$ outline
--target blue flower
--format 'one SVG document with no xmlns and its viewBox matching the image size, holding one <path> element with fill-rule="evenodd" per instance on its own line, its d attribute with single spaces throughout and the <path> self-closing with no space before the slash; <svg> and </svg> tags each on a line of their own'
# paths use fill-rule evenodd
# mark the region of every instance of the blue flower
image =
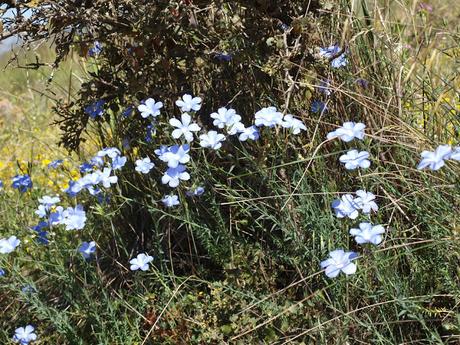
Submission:
<svg viewBox="0 0 460 345">
<path fill-rule="evenodd" d="M 295 135 L 300 134 L 301 130 L 305 130 L 307 129 L 304 123 L 300 120 L 295 118 L 290 114 L 286 114 L 283 119 L 282 126 L 284 128 L 290 128 L 293 134 Z"/>
<path fill-rule="evenodd" d="M 233 56 L 231 54 L 221 53 L 216 53 L 214 56 L 218 61 L 223 62 L 228 62 L 232 60 Z"/>
<path fill-rule="evenodd" d="M 2 190 L 4 185 L 3 183 L 4 182 L 0 180 L 0 190 Z"/>
<path fill-rule="evenodd" d="M 327 111 L 327 107 L 325 103 L 319 100 L 314 100 L 311 105 L 311 111 L 314 113 L 322 113 Z"/>
<path fill-rule="evenodd" d="M 200 146 L 206 148 L 210 148 L 216 150 L 220 149 L 222 146 L 222 142 L 226 140 L 226 136 L 222 134 L 215 131 L 210 131 L 208 132 L 199 136 L 200 142 Z"/>
<path fill-rule="evenodd" d="M 164 154 L 169 151 L 169 150 L 168 146 L 164 145 L 161 145 L 160 148 L 155 150 L 154 153 L 159 157 L 160 157 Z"/>
<path fill-rule="evenodd" d="M 365 135 L 364 131 L 366 126 L 362 123 L 348 122 L 344 122 L 342 127 L 339 128 L 332 132 L 328 133 L 327 139 L 339 138 L 345 142 L 349 142 L 356 138 L 362 141 Z"/>
<path fill-rule="evenodd" d="M 329 59 L 333 57 L 339 53 L 341 49 L 338 45 L 333 45 L 328 47 L 322 48 L 320 48 L 319 53 L 319 55 L 325 58 Z"/>
<path fill-rule="evenodd" d="M 34 333 L 35 329 L 32 325 L 28 325 L 24 327 L 20 327 L 15 330 L 15 334 L 13 337 L 13 341 L 21 344 L 24 345 L 36 340 L 38 336 Z"/>
<path fill-rule="evenodd" d="M 153 124 L 148 124 L 146 128 L 146 132 L 145 141 L 149 143 L 153 141 L 153 135 L 157 134 L 156 133 L 156 130 Z"/>
<path fill-rule="evenodd" d="M 135 164 L 136 164 L 135 170 L 144 174 L 148 174 L 151 169 L 155 166 L 154 163 L 152 163 L 149 157 L 144 158 L 139 160 L 136 160 Z"/>
<path fill-rule="evenodd" d="M 48 232 L 46 231 L 39 231 L 38 233 L 37 231 L 37 235 L 36 239 L 37 243 L 41 244 L 46 245 L 49 243 L 49 239 L 47 238 L 48 234 Z"/>
<path fill-rule="evenodd" d="M 78 249 L 78 251 L 82 254 L 85 259 L 90 259 L 95 252 L 96 250 L 96 243 L 93 241 L 89 242 L 83 242 Z"/>
<path fill-rule="evenodd" d="M 84 210 L 82 205 L 77 205 L 75 208 L 69 207 L 61 213 L 63 218 L 61 222 L 63 224 L 66 226 L 66 230 L 80 230 L 84 228 L 86 220 L 86 214 Z"/>
<path fill-rule="evenodd" d="M 6 275 L 6 271 L 4 269 L 0 268 L 0 277 L 4 277 Z"/>
<path fill-rule="evenodd" d="M 445 160 L 450 158 L 452 155 L 452 150 L 451 146 L 447 145 L 441 145 L 433 152 L 427 151 L 423 151 L 421 154 L 422 159 L 416 169 L 423 169 L 427 167 L 430 169 L 435 171 L 438 170 L 445 165 Z"/>
<path fill-rule="evenodd" d="M 250 127 L 245 127 L 239 134 L 239 135 L 238 139 L 241 141 L 246 141 L 249 139 L 254 140 L 258 140 L 260 136 L 260 134 L 258 128 L 255 126 L 248 126 Z"/>
<path fill-rule="evenodd" d="M 373 225 L 368 222 L 364 222 L 359 224 L 359 228 L 353 228 L 349 230 L 350 235 L 355 236 L 355 241 L 359 244 L 371 243 L 378 246 L 382 241 L 382 236 L 385 232 L 385 228 L 381 225 Z"/>
<path fill-rule="evenodd" d="M 133 105 L 131 105 L 127 107 L 122 113 L 122 114 L 124 117 L 128 117 L 133 113 L 134 109 L 135 109 Z"/>
<path fill-rule="evenodd" d="M 324 80 L 321 80 L 318 87 L 317 86 L 318 91 L 328 96 L 332 93 L 330 86 L 330 80 L 328 79 Z"/>
<path fill-rule="evenodd" d="M 62 206 L 58 206 L 50 213 L 49 218 L 49 224 L 52 226 L 60 224 L 63 220 L 63 212 L 64 210 Z"/>
<path fill-rule="evenodd" d="M 190 197 L 199 196 L 201 196 L 205 191 L 204 187 L 199 186 L 197 188 L 186 191 L 186 195 Z"/>
<path fill-rule="evenodd" d="M 325 273 L 327 277 L 332 278 L 337 277 L 340 272 L 342 272 L 348 275 L 356 273 L 356 265 L 350 261 L 358 257 L 357 253 L 353 252 L 345 252 L 341 249 L 337 249 L 329 253 L 329 258 L 321 262 L 321 268 L 325 269 Z"/>
<path fill-rule="evenodd" d="M 102 45 L 99 41 L 95 41 L 92 48 L 90 48 L 88 52 L 89 56 L 93 57 L 97 57 L 102 51 L 103 50 Z"/>
<path fill-rule="evenodd" d="M 259 127 L 262 126 L 272 127 L 276 125 L 282 125 L 283 115 L 281 112 L 277 111 L 276 107 L 265 107 L 267 108 L 263 108 L 255 113 L 255 125 Z"/>
<path fill-rule="evenodd" d="M 164 197 L 162 200 L 163 204 L 168 208 L 173 207 L 180 204 L 179 200 L 177 195 L 166 195 L 168 196 L 164 196 Z"/>
<path fill-rule="evenodd" d="M 345 52 L 338 57 L 333 60 L 332 59 L 331 66 L 334 68 L 338 68 L 346 66 L 348 64 L 348 60 L 347 60 Z"/>
<path fill-rule="evenodd" d="M 87 162 L 83 162 L 85 163 L 81 164 L 79 168 L 81 173 L 83 174 L 89 172 L 91 172 L 93 168 L 93 165 Z"/>
<path fill-rule="evenodd" d="M 358 152 L 358 151 L 353 149 L 353 150 L 348 151 L 347 153 L 339 157 L 340 162 L 345 164 L 345 168 L 348 170 L 353 170 L 359 167 L 364 169 L 370 167 L 371 163 L 368 159 L 370 154 L 366 151 L 362 151 Z"/>
<path fill-rule="evenodd" d="M 347 217 L 351 219 L 356 219 L 359 215 L 360 206 L 357 202 L 355 198 L 350 194 L 346 194 L 341 197 L 341 199 L 337 199 L 332 202 L 331 206 L 334 210 L 337 218 L 342 218 Z"/>
<path fill-rule="evenodd" d="M 113 159 L 121 155 L 121 153 L 119 149 L 115 147 L 108 147 L 98 151 L 99 152 L 95 155 L 98 157 L 102 157 L 100 158 L 107 156 L 112 159 Z"/>
<path fill-rule="evenodd" d="M 21 193 L 25 192 L 33 187 L 33 184 L 31 179 L 29 175 L 25 174 L 27 175 L 16 175 L 12 180 L 12 186 L 14 189 L 18 189 Z"/>
<path fill-rule="evenodd" d="M 103 107 L 106 102 L 103 100 L 99 100 L 91 104 L 84 108 L 85 113 L 94 119 L 99 116 L 102 116 L 104 112 L 104 107 Z"/>
<path fill-rule="evenodd" d="M 74 189 L 78 184 L 78 182 L 76 181 L 71 180 L 70 179 L 68 188 L 64 189 L 63 191 L 71 197 L 75 197 L 79 192 L 81 190 L 78 190 L 78 191 Z"/>
<path fill-rule="evenodd" d="M 61 159 L 57 160 L 55 160 L 49 163 L 47 167 L 50 168 L 56 169 L 59 166 L 63 163 L 63 160 Z"/>
<path fill-rule="evenodd" d="M 168 167 L 172 168 L 176 168 L 180 164 L 187 164 L 190 160 L 189 152 L 190 150 L 190 145 L 187 144 L 183 145 L 175 145 L 168 148 L 160 155 L 159 154 L 159 159 L 168 164 Z M 158 153 L 161 153 L 161 148 L 160 150 Z M 158 150 L 154 151 L 157 153 Z"/>
<path fill-rule="evenodd" d="M 148 98 L 147 100 L 138 106 L 139 113 L 140 111 L 143 118 L 147 118 L 151 116 L 154 118 L 160 115 L 161 111 L 160 110 L 163 106 L 163 102 L 157 102 L 152 98 Z"/>
<path fill-rule="evenodd" d="M 37 291 L 32 285 L 28 284 L 26 285 L 24 285 L 21 289 L 21 291 L 25 294 L 29 294 L 36 293 Z"/>
<path fill-rule="evenodd" d="M 125 157 L 119 156 L 115 158 L 114 158 L 112 162 L 112 167 L 114 170 L 118 170 L 122 168 L 126 164 L 127 160 L 127 158 Z"/>
<path fill-rule="evenodd" d="M 0 254 L 8 254 L 12 252 L 20 245 L 21 241 L 15 236 L 11 236 L 8 238 L 4 238 L 0 239 Z"/>
<path fill-rule="evenodd" d="M 179 164 L 177 167 L 173 168 L 169 168 L 163 176 L 161 180 L 162 184 L 167 184 L 172 188 L 174 188 L 178 186 L 180 182 L 180 180 L 184 180 L 185 181 L 190 179 L 190 174 L 185 171 L 186 169 L 184 165 Z"/>
<path fill-rule="evenodd" d="M 356 80 L 357 85 L 364 89 L 368 88 L 369 84 L 369 82 L 367 80 L 360 78 Z"/>
<path fill-rule="evenodd" d="M 131 264 L 129 269 L 133 271 L 141 269 L 143 271 L 147 271 L 149 268 L 149 264 L 152 260 L 153 262 L 153 257 L 145 253 L 139 253 L 136 258 L 132 259 L 128 262 Z"/>
</svg>

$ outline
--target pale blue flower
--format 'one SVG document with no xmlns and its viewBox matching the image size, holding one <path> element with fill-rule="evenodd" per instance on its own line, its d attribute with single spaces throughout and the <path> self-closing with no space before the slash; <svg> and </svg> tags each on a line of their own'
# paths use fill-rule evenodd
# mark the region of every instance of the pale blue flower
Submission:
<svg viewBox="0 0 460 345">
<path fill-rule="evenodd" d="M 304 123 L 298 119 L 294 118 L 292 114 L 288 114 L 284 116 L 282 124 L 281 123 L 282 127 L 291 129 L 293 134 L 296 135 L 300 133 L 302 129 L 303 130 L 305 131 L 307 129 Z"/>
<path fill-rule="evenodd" d="M 60 166 L 63 162 L 63 160 L 61 159 L 57 160 L 55 160 L 51 162 L 46 166 L 49 168 L 51 168 L 55 169 Z"/>
<path fill-rule="evenodd" d="M 98 152 L 96 155 L 98 157 L 103 157 L 107 156 L 112 159 L 113 159 L 121 155 L 121 153 L 119 149 L 114 147 L 108 147 L 110 148 L 105 148 L 99 151 Z"/>
<path fill-rule="evenodd" d="M 456 146 L 458 147 L 453 148 L 453 150 L 451 154 L 449 155 L 449 159 L 456 160 L 456 161 L 460 161 L 460 146 Z"/>
<path fill-rule="evenodd" d="M 353 228 L 349 230 L 350 235 L 354 236 L 355 240 L 358 244 L 371 243 L 378 246 L 382 241 L 382 237 L 381 235 L 385 233 L 385 228 L 381 225 L 373 225 L 368 222 L 364 222 L 359 224 L 359 228 Z"/>
<path fill-rule="evenodd" d="M 90 241 L 92 242 L 83 242 L 78 249 L 78 251 L 82 254 L 85 259 L 90 259 L 95 252 L 96 250 L 96 245 L 95 241 Z"/>
<path fill-rule="evenodd" d="M 241 141 L 245 141 L 249 139 L 254 140 L 258 140 L 260 136 L 259 131 L 256 126 L 250 126 L 245 128 L 244 128 L 242 132 L 239 135 L 238 139 Z"/>
<path fill-rule="evenodd" d="M 220 107 L 218 111 L 211 114 L 210 117 L 214 119 L 213 124 L 215 126 L 221 129 L 225 127 L 229 128 L 238 123 L 241 121 L 241 116 L 237 114 L 235 110 L 233 109 L 228 109 L 224 107 Z"/>
<path fill-rule="evenodd" d="M 135 161 L 136 166 L 135 170 L 144 174 L 148 174 L 153 167 L 154 167 L 154 163 L 152 163 L 149 157 L 148 157 Z"/>
<path fill-rule="evenodd" d="M 235 122 L 230 126 L 226 128 L 227 134 L 230 135 L 235 135 L 237 134 L 245 131 L 245 125 L 241 122 Z"/>
<path fill-rule="evenodd" d="M 117 183 L 118 179 L 117 176 L 111 176 L 112 169 L 110 168 L 104 168 L 104 170 L 102 172 L 99 170 L 94 173 L 99 175 L 99 183 L 103 183 L 101 184 L 105 187 L 103 188 L 110 188 L 111 184 L 113 184 Z"/>
<path fill-rule="evenodd" d="M 353 252 L 346 252 L 340 248 L 329 253 L 329 258 L 321 262 L 321 268 L 326 270 L 325 271 L 326 276 L 330 278 L 334 278 L 338 276 L 340 272 L 342 272 L 347 275 L 355 274 L 357 268 L 355 264 L 351 261 L 358 257 L 357 253 Z"/>
<path fill-rule="evenodd" d="M 283 119 L 283 115 L 282 113 L 277 111 L 278 110 L 274 107 L 265 107 L 267 108 L 263 108 L 257 112 L 256 111 L 255 118 L 255 125 L 259 127 L 262 126 L 272 127 L 276 125 L 282 125 Z"/>
<path fill-rule="evenodd" d="M 319 55 L 325 58 L 329 59 L 333 57 L 339 53 L 341 49 L 340 46 L 336 45 L 331 45 L 331 46 L 323 48 L 320 48 L 319 53 Z"/>
<path fill-rule="evenodd" d="M 38 217 L 43 218 L 47 216 L 47 214 L 48 208 L 44 205 L 39 205 L 37 210 L 34 212 Z"/>
<path fill-rule="evenodd" d="M 173 138 L 178 139 L 182 136 L 184 136 L 185 140 L 189 142 L 193 141 L 193 132 L 198 132 L 201 128 L 195 123 L 191 123 L 191 116 L 187 113 L 183 113 L 181 116 L 181 121 L 175 118 L 169 119 L 169 124 L 177 128 L 173 130 L 172 135 Z"/>
<path fill-rule="evenodd" d="M 103 157 L 96 156 L 92 158 L 91 158 L 90 162 L 93 166 L 102 167 L 104 165 L 104 161 Z"/>
<path fill-rule="evenodd" d="M 57 196 L 51 197 L 46 195 L 41 198 L 37 199 L 40 204 L 45 206 L 49 208 L 50 207 L 55 204 L 56 204 L 61 201 L 60 200 L 59 196 Z"/>
<path fill-rule="evenodd" d="M 138 105 L 138 109 L 141 113 L 142 118 L 146 118 L 150 116 L 154 117 L 154 118 L 160 115 L 160 110 L 163 106 L 163 102 L 156 102 L 153 98 L 149 98 L 144 102 L 146 103 Z"/>
<path fill-rule="evenodd" d="M 162 200 L 163 204 L 167 207 L 173 207 L 179 205 L 180 203 L 177 195 L 166 195 L 168 196 L 164 196 L 164 197 Z"/>
<path fill-rule="evenodd" d="M 349 122 L 345 122 L 341 127 L 331 132 L 327 135 L 327 139 L 339 138 L 345 142 L 349 142 L 356 138 L 362 141 L 365 135 L 364 130 L 366 126 L 362 123 Z"/>
<path fill-rule="evenodd" d="M 331 205 L 334 210 L 335 214 L 337 218 L 343 218 L 347 217 L 351 219 L 356 219 L 359 215 L 359 210 L 360 208 L 351 194 L 345 194 L 339 199 L 334 200 Z"/>
<path fill-rule="evenodd" d="M 168 164 L 168 167 L 172 168 L 176 168 L 180 164 L 185 164 L 190 161 L 190 157 L 188 153 L 190 150 L 190 146 L 186 144 L 184 145 L 176 145 L 172 146 L 159 156 L 159 159 Z"/>
<path fill-rule="evenodd" d="M 153 257 L 145 253 L 139 253 L 136 258 L 134 258 L 129 261 L 130 265 L 130 270 L 133 271 L 139 270 L 146 271 L 149 269 L 149 263 L 153 261 Z"/>
<path fill-rule="evenodd" d="M 186 195 L 190 197 L 197 196 L 202 196 L 200 195 L 204 194 L 205 190 L 202 186 L 197 187 L 197 188 L 186 191 Z"/>
<path fill-rule="evenodd" d="M 169 147 L 165 145 L 161 145 L 160 148 L 155 150 L 154 153 L 159 157 L 160 157 L 165 153 L 169 151 Z"/>
<path fill-rule="evenodd" d="M 4 277 L 6 275 L 6 271 L 4 269 L 0 268 L 0 277 Z"/>
<path fill-rule="evenodd" d="M 184 170 L 186 170 L 185 166 L 181 165 L 176 166 L 178 167 L 173 168 L 169 168 L 163 176 L 161 180 L 163 184 L 167 184 L 172 188 L 174 188 L 178 186 L 180 182 L 180 180 L 184 180 L 185 181 L 190 179 L 190 175 Z"/>
<path fill-rule="evenodd" d="M 89 56 L 93 57 L 97 57 L 102 51 L 103 49 L 102 45 L 99 41 L 95 41 L 92 48 L 91 47 L 88 51 Z"/>
<path fill-rule="evenodd" d="M 20 327 L 15 330 L 15 334 L 12 339 L 16 342 L 24 345 L 36 340 L 38 336 L 34 333 L 35 329 L 32 325 L 28 325 L 24 327 Z"/>
<path fill-rule="evenodd" d="M 112 162 L 112 166 L 113 170 L 120 170 L 126 164 L 127 160 L 127 158 L 123 156 L 117 156 L 119 157 L 115 157 Z"/>
<path fill-rule="evenodd" d="M 11 236 L 8 238 L 4 238 L 0 239 L 0 254 L 8 254 L 12 252 L 20 245 L 21 241 L 15 236 Z"/>
<path fill-rule="evenodd" d="M 338 68 L 346 66 L 348 64 L 348 60 L 346 57 L 346 53 L 344 53 L 339 56 L 331 61 L 331 66 L 334 68 Z"/>
<path fill-rule="evenodd" d="M 358 197 L 354 199 L 354 203 L 361 209 L 364 214 L 368 214 L 372 212 L 372 211 L 376 212 L 378 211 L 378 207 L 375 201 L 374 201 L 376 197 L 373 193 L 364 191 L 365 190 L 359 190 L 355 193 Z"/>
<path fill-rule="evenodd" d="M 192 96 L 188 94 L 184 94 L 181 99 L 176 100 L 176 105 L 180 108 L 182 112 L 197 111 L 201 109 L 201 105 L 202 99 L 199 97 L 192 97 Z"/>
<path fill-rule="evenodd" d="M 369 155 L 368 151 L 363 151 L 359 152 L 356 150 L 350 150 L 344 155 L 340 156 L 339 161 L 340 159 L 340 162 L 345 164 L 345 168 L 348 170 L 353 170 L 359 167 L 362 168 L 368 168 L 371 164 L 369 160 L 368 161 Z"/>
<path fill-rule="evenodd" d="M 452 148 L 448 145 L 441 145 L 433 152 L 427 151 L 423 151 L 421 154 L 422 159 L 416 169 L 422 169 L 427 167 L 430 169 L 435 171 L 438 170 L 445 165 L 445 160 L 451 158 Z"/>
<path fill-rule="evenodd" d="M 61 222 L 63 224 L 66 226 L 66 230 L 80 230 L 84 228 L 86 220 L 86 214 L 84 210 L 82 205 L 77 205 L 75 208 L 69 207 L 61 213 L 63 218 Z"/>
<path fill-rule="evenodd" d="M 208 133 L 200 135 L 200 146 L 206 148 L 213 148 L 211 149 L 217 150 L 221 148 L 222 146 L 222 142 L 226 140 L 225 135 L 218 133 L 215 131 L 209 131 Z"/>
</svg>

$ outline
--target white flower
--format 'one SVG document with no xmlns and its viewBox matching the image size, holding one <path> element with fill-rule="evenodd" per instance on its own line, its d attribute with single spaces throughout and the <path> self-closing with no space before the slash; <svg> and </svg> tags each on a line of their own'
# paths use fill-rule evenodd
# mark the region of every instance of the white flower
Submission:
<svg viewBox="0 0 460 345">
<path fill-rule="evenodd" d="M 364 214 L 368 214 L 372 211 L 376 212 L 378 209 L 378 207 L 374 200 L 376 198 L 374 194 L 370 192 L 367 192 L 363 190 L 360 190 L 356 191 L 357 198 L 354 199 L 354 201 L 363 212 Z"/>
<path fill-rule="evenodd" d="M 321 262 L 321 268 L 324 269 L 325 267 L 325 273 L 327 277 L 332 278 L 336 277 L 341 271 L 347 275 L 354 274 L 356 271 L 356 265 L 350 261 L 354 259 L 358 256 L 355 252 L 345 252 L 341 249 L 337 249 L 329 253 L 330 258 L 325 260 Z"/>
<path fill-rule="evenodd" d="M 139 104 L 138 109 L 141 113 L 142 118 L 146 118 L 150 116 L 156 117 L 156 116 L 160 115 L 160 110 L 163 106 L 163 102 L 155 102 L 154 98 L 150 98 L 145 101 L 145 104 Z"/>
<path fill-rule="evenodd" d="M 46 217 L 47 213 L 47 211 L 50 209 L 44 205 L 39 205 L 37 210 L 34 212 L 38 217 L 42 218 Z"/>
<path fill-rule="evenodd" d="M 183 112 L 196 111 L 200 110 L 201 106 L 202 99 L 199 97 L 193 97 L 192 99 L 192 96 L 188 94 L 184 94 L 181 99 L 176 100 L 176 105 L 181 108 L 182 113 Z"/>
<path fill-rule="evenodd" d="M 225 141 L 225 135 L 218 133 L 215 131 L 210 131 L 206 134 L 204 134 L 200 135 L 200 146 L 207 148 L 211 148 L 215 150 L 218 150 L 222 145 L 222 141 Z"/>
<path fill-rule="evenodd" d="M 282 113 L 277 111 L 278 110 L 274 107 L 265 107 L 267 108 L 263 108 L 257 112 L 256 111 L 255 118 L 255 125 L 260 127 L 261 126 L 265 126 L 272 127 L 276 125 L 281 125 L 282 123 L 283 117 Z"/>
<path fill-rule="evenodd" d="M 332 132 L 327 135 L 327 139 L 339 138 L 345 142 L 349 142 L 356 138 L 362 140 L 365 134 L 364 130 L 366 126 L 362 123 L 349 122 L 345 122 L 341 127 Z"/>
<path fill-rule="evenodd" d="M 218 109 L 217 113 L 215 112 L 210 115 L 210 117 L 214 119 L 213 124 L 213 125 L 219 127 L 217 128 L 231 127 L 235 124 L 240 122 L 241 120 L 241 116 L 237 114 L 235 110 L 233 109 L 228 109 L 224 107 L 222 107 Z"/>
<path fill-rule="evenodd" d="M 129 270 L 133 271 L 141 269 L 143 271 L 147 271 L 149 268 L 149 264 L 152 260 L 153 262 L 153 257 L 145 253 L 139 253 L 136 258 L 130 260 L 129 262 L 131 265 Z"/>
<path fill-rule="evenodd" d="M 422 159 L 417 168 L 418 169 L 422 169 L 427 167 L 432 170 L 438 170 L 445 165 L 444 160 L 451 158 L 452 148 L 448 145 L 441 145 L 433 152 L 427 151 L 423 151 L 421 154 Z"/>
<path fill-rule="evenodd" d="M 177 128 L 172 132 L 172 137 L 176 139 L 180 138 L 183 135 L 187 142 L 191 142 L 193 139 L 193 132 L 198 132 L 201 128 L 195 123 L 191 123 L 191 116 L 187 113 L 182 113 L 181 116 L 181 121 L 175 118 L 169 119 L 169 124 Z"/>
<path fill-rule="evenodd" d="M 456 146 L 458 147 L 453 148 L 453 150 L 451 154 L 449 155 L 449 159 L 454 159 L 452 160 L 460 161 L 460 146 Z"/>
<path fill-rule="evenodd" d="M 381 235 L 385 233 L 385 228 L 381 225 L 377 225 L 373 226 L 370 222 L 364 222 L 359 224 L 359 229 L 355 228 L 350 229 L 349 233 L 355 237 L 355 241 L 359 244 L 370 243 L 377 245 L 382 242 L 382 237 Z"/>
<path fill-rule="evenodd" d="M 176 168 L 180 164 L 185 164 L 190 161 L 190 157 L 188 153 L 190 149 L 190 146 L 186 144 L 187 145 L 175 145 L 171 147 L 165 152 L 159 155 L 160 160 L 167 163 L 169 168 Z"/>
<path fill-rule="evenodd" d="M 359 206 L 351 194 L 345 194 L 339 199 L 334 200 L 331 205 L 335 212 L 336 218 L 342 218 L 347 217 L 351 219 L 356 219 L 359 215 Z"/>
<path fill-rule="evenodd" d="M 282 123 L 282 127 L 287 128 L 291 128 L 294 135 L 298 134 L 302 131 L 300 130 L 305 130 L 307 129 L 303 122 L 298 119 L 294 118 L 292 114 L 288 114 L 286 115 L 285 115 Z"/>
<path fill-rule="evenodd" d="M 4 238 L 0 239 L 0 254 L 8 254 L 12 252 L 20 245 L 21 241 L 15 236 L 12 236 L 8 238 Z"/>
<path fill-rule="evenodd" d="M 169 196 L 164 196 L 164 198 L 162 200 L 163 204 L 167 207 L 173 207 L 180 204 L 179 200 L 177 195 L 167 195 Z"/>
<path fill-rule="evenodd" d="M 243 130 L 239 135 L 238 139 L 241 141 L 245 141 L 249 139 L 254 140 L 260 139 L 259 138 L 259 132 L 256 126 L 251 126 L 249 127 L 243 129 Z"/>
<path fill-rule="evenodd" d="M 178 186 L 180 182 L 180 180 L 184 180 L 185 181 L 190 179 L 190 175 L 184 170 L 186 170 L 185 166 L 181 165 L 176 166 L 178 167 L 173 168 L 169 168 L 163 176 L 161 180 L 163 184 L 167 184 L 172 188 L 174 188 Z"/>
<path fill-rule="evenodd" d="M 23 345 L 28 344 L 28 343 L 36 340 L 37 336 L 34 332 L 34 327 L 30 325 L 25 326 L 27 327 L 20 327 L 15 330 L 15 334 L 12 339 L 16 342 L 18 342 Z"/>
<path fill-rule="evenodd" d="M 60 202 L 60 200 L 59 196 L 51 197 L 46 195 L 41 198 L 38 199 L 38 202 L 43 205 L 48 207 L 53 205 L 59 202 Z"/>
<path fill-rule="evenodd" d="M 359 152 L 356 150 L 350 150 L 344 155 L 343 155 L 339 158 L 340 162 L 344 163 L 347 170 L 353 170 L 357 168 L 358 167 L 364 168 L 368 168 L 370 165 L 370 161 L 368 160 L 369 154 L 367 151 L 363 151 Z"/>
<path fill-rule="evenodd" d="M 148 157 L 135 161 L 136 166 L 135 170 L 144 174 L 147 174 L 154 166 L 149 157 Z"/>
</svg>

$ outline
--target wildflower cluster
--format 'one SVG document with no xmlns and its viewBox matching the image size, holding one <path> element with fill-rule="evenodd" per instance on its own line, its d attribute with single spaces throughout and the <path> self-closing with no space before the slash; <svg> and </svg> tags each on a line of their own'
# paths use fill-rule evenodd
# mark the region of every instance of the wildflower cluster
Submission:
<svg viewBox="0 0 460 345">
<path fill-rule="evenodd" d="M 356 197 L 351 194 L 345 194 L 339 199 L 333 201 L 331 205 L 337 218 L 348 218 L 353 220 L 359 217 L 360 212 L 367 215 L 378 211 L 378 206 L 375 200 L 375 194 L 363 190 L 359 190 L 355 192 Z M 354 252 L 346 252 L 342 249 L 338 249 L 329 253 L 330 257 L 320 263 L 321 268 L 325 269 L 325 274 L 330 278 L 334 278 L 341 272 L 347 275 L 354 274 L 357 268 L 355 263 L 351 261 L 358 258 L 358 254 Z M 357 228 L 353 228 L 349 230 L 349 234 L 354 237 L 357 244 L 362 245 L 368 243 L 375 245 L 379 245 L 383 239 L 382 235 L 385 233 L 385 228 L 381 225 L 374 225 L 370 222 L 361 222 Z M 327 139 L 331 140 L 337 138 L 348 143 L 355 139 L 363 140 L 365 135 L 364 130 L 366 126 L 362 123 L 344 122 L 343 126 L 332 132 L 327 135 Z M 345 163 L 346 170 L 352 170 L 360 167 L 364 169 L 370 167 L 369 153 L 365 151 L 358 152 L 357 150 L 353 149 L 339 158 L 340 162 Z"/>
</svg>

